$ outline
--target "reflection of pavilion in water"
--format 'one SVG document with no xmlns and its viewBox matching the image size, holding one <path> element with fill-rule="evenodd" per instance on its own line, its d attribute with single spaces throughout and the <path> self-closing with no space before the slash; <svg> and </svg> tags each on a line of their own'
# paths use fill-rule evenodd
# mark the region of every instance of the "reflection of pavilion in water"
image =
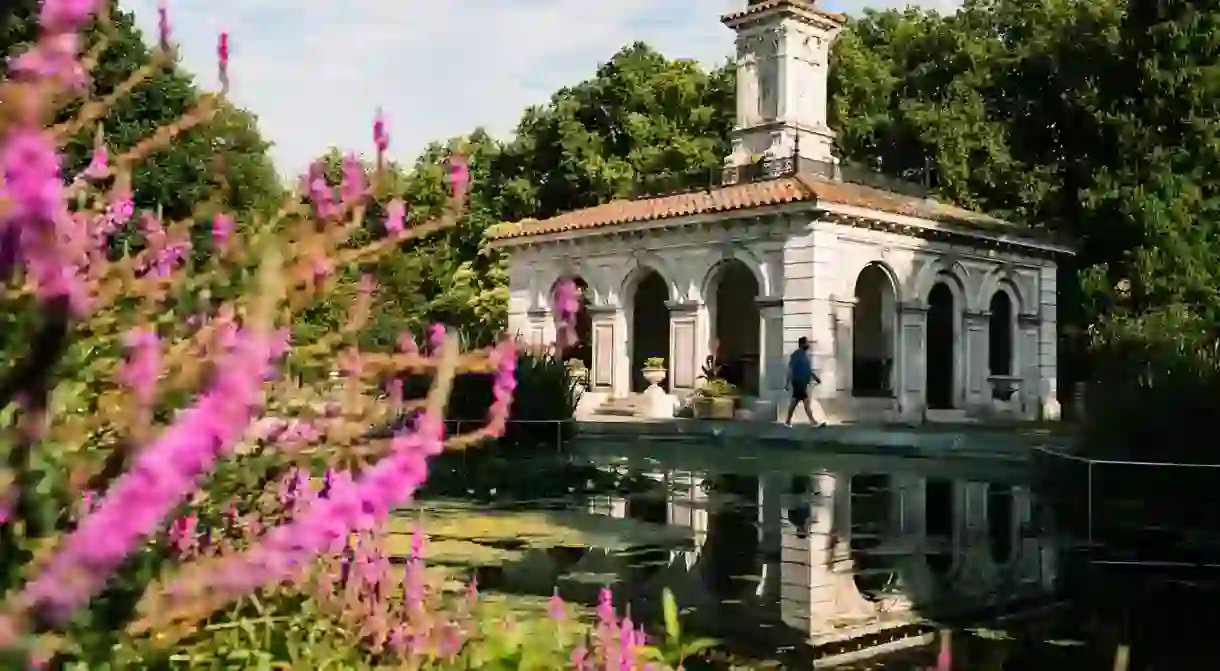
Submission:
<svg viewBox="0 0 1220 671">
<path fill-rule="evenodd" d="M 651 575 L 624 576 L 625 587 L 638 595 L 666 585 L 674 589 L 683 605 L 746 604 L 818 639 L 850 629 L 910 623 L 916 610 L 926 613 L 981 608 L 1047 594 L 1054 588 L 1056 577 L 1055 543 L 1029 487 L 902 473 L 819 473 L 797 476 L 785 474 L 704 477 L 687 471 L 649 472 L 657 491 L 626 497 L 603 497 L 590 503 L 590 512 L 690 528 L 694 540 L 690 549 L 673 550 Z"/>
</svg>

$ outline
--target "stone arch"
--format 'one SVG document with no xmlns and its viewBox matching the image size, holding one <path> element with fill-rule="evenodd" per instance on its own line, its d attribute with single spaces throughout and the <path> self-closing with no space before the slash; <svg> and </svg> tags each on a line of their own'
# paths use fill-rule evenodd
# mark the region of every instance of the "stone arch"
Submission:
<svg viewBox="0 0 1220 671">
<path fill-rule="evenodd" d="M 987 273 L 981 280 L 978 291 L 973 298 L 973 309 L 977 311 L 987 311 L 992 298 L 997 291 L 1006 291 L 1010 294 L 1009 298 L 1013 301 L 1013 307 L 1016 314 L 1021 314 L 1026 311 L 1028 301 L 1021 289 L 1020 277 L 1010 265 L 1005 264 Z"/>
<path fill-rule="evenodd" d="M 956 256 L 949 255 L 938 259 L 921 267 L 912 279 L 908 300 L 915 301 L 923 308 L 928 308 L 927 300 L 934 285 L 940 282 L 951 282 L 951 290 L 955 291 L 955 298 L 961 311 L 969 308 L 970 295 L 967 289 L 970 273 Z"/>
<path fill-rule="evenodd" d="M 897 369 L 896 361 L 899 350 L 898 308 L 901 298 L 897 276 L 889 265 L 881 261 L 874 261 L 863 265 L 853 278 L 846 294 L 852 297 L 851 348 L 851 384 L 853 397 L 892 397 L 897 386 L 895 377 Z"/>
<path fill-rule="evenodd" d="M 653 358 L 663 358 L 668 368 L 671 359 L 668 303 L 674 300 L 677 288 L 672 281 L 673 275 L 666 276 L 664 271 L 651 266 L 640 264 L 630 271 L 624 280 L 621 296 L 628 337 L 628 369 L 630 373 L 630 389 L 634 392 L 641 392 L 649 386 L 643 376 L 642 370 L 647 360 Z M 660 386 L 665 389 L 669 388 L 671 380 L 667 377 Z"/>
<path fill-rule="evenodd" d="M 1020 364 L 1017 344 L 1019 340 L 1018 318 L 1021 312 L 1021 301 L 1015 288 L 1006 282 L 997 285 L 987 298 L 986 309 L 988 324 L 987 338 L 988 346 L 987 374 L 993 376 L 1007 376 L 1016 375 Z"/>
<path fill-rule="evenodd" d="M 951 409 L 959 407 L 963 401 L 965 359 L 962 346 L 965 341 L 964 315 L 968 304 L 968 296 L 965 283 L 960 275 L 954 272 L 951 265 L 929 275 L 925 293 L 918 294 L 920 301 L 927 311 L 925 328 L 924 365 L 925 379 L 924 383 L 925 403 L 929 409 Z"/>
<path fill-rule="evenodd" d="M 759 394 L 761 366 L 761 315 L 757 302 L 764 290 L 757 269 L 736 257 L 728 256 L 713 265 L 704 281 L 702 291 L 708 310 L 712 354 L 721 370 L 720 374 L 725 380 L 750 394 Z"/>
<path fill-rule="evenodd" d="M 774 295 L 771 279 L 763 269 L 763 263 L 748 249 L 736 244 L 728 244 L 721 251 L 721 256 L 709 264 L 699 285 L 700 295 L 706 299 L 710 297 L 715 290 L 718 275 L 726 265 L 738 262 L 752 273 L 758 288 L 758 297 L 769 297 Z"/>
<path fill-rule="evenodd" d="M 650 252 L 635 252 L 618 287 L 620 300 L 624 307 L 639 281 L 650 272 L 655 272 L 664 280 L 667 287 L 668 300 L 675 301 L 680 300 L 684 293 L 679 283 L 680 277 L 671 263 L 656 253 Z"/>
</svg>

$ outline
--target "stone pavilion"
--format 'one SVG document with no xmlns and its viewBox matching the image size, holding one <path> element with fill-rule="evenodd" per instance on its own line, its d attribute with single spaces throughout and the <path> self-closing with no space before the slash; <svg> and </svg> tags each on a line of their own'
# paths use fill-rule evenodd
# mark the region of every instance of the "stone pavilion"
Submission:
<svg viewBox="0 0 1220 671">
<path fill-rule="evenodd" d="M 811 0 L 750 0 L 742 9 L 721 18 L 736 34 L 737 99 L 735 129 L 719 186 L 652 197 L 619 200 L 545 219 L 502 224 L 491 231 L 491 244 L 508 257 L 510 282 L 509 330 L 534 343 L 551 342 L 555 332 L 551 295 L 560 276 L 576 277 L 584 292 L 583 348 L 564 355 L 582 357 L 590 371 L 581 411 L 626 400 L 646 387 L 641 371 L 647 358 L 664 358 L 668 376 L 662 386 L 680 402 L 702 384 L 701 369 L 710 354 L 765 416 L 784 404 L 785 360 L 801 335 L 810 338 L 821 384 L 814 393 L 833 421 L 958 421 L 1002 415 L 1025 419 L 1057 419 L 1056 263 L 1073 252 L 1041 231 L 934 200 L 915 187 L 845 165 L 836 157 L 827 115 L 827 74 L 830 46 L 843 27 L 844 17 L 818 9 Z"/>
</svg>

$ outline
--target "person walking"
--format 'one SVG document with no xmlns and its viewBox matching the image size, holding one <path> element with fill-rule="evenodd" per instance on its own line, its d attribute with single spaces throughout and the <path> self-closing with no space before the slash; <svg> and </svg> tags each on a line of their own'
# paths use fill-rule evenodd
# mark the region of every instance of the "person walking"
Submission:
<svg viewBox="0 0 1220 671">
<path fill-rule="evenodd" d="M 791 398 L 784 425 L 790 427 L 795 410 L 798 404 L 802 406 L 811 424 L 818 428 L 826 426 L 826 421 L 816 417 L 812 406 L 817 402 L 811 398 L 810 387 L 821 383 L 820 379 L 813 370 L 812 356 L 809 350 L 809 340 L 805 337 L 799 337 L 796 350 L 790 355 L 786 378 L 785 389 L 791 391 Z M 818 416 L 822 415 L 819 408 Z"/>
</svg>

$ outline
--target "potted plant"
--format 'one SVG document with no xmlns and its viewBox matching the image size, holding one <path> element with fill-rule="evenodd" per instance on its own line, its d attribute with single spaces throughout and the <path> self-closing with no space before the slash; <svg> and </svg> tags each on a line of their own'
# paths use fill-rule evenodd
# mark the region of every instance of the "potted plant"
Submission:
<svg viewBox="0 0 1220 671">
<path fill-rule="evenodd" d="M 664 358 L 660 357 L 651 357 L 646 359 L 642 372 L 645 379 L 650 385 L 659 385 L 666 377 L 668 372 L 666 367 Z"/>
<path fill-rule="evenodd" d="M 588 378 L 588 371 L 586 366 L 582 360 L 577 358 L 570 358 L 565 363 L 566 369 L 570 379 L 574 384 L 584 385 Z"/>
<path fill-rule="evenodd" d="M 718 419 L 733 419 L 735 415 L 737 394 L 737 390 L 735 386 L 720 377 L 711 376 L 705 378 L 704 384 L 696 390 L 693 406 L 694 413 L 697 418 Z"/>
</svg>

